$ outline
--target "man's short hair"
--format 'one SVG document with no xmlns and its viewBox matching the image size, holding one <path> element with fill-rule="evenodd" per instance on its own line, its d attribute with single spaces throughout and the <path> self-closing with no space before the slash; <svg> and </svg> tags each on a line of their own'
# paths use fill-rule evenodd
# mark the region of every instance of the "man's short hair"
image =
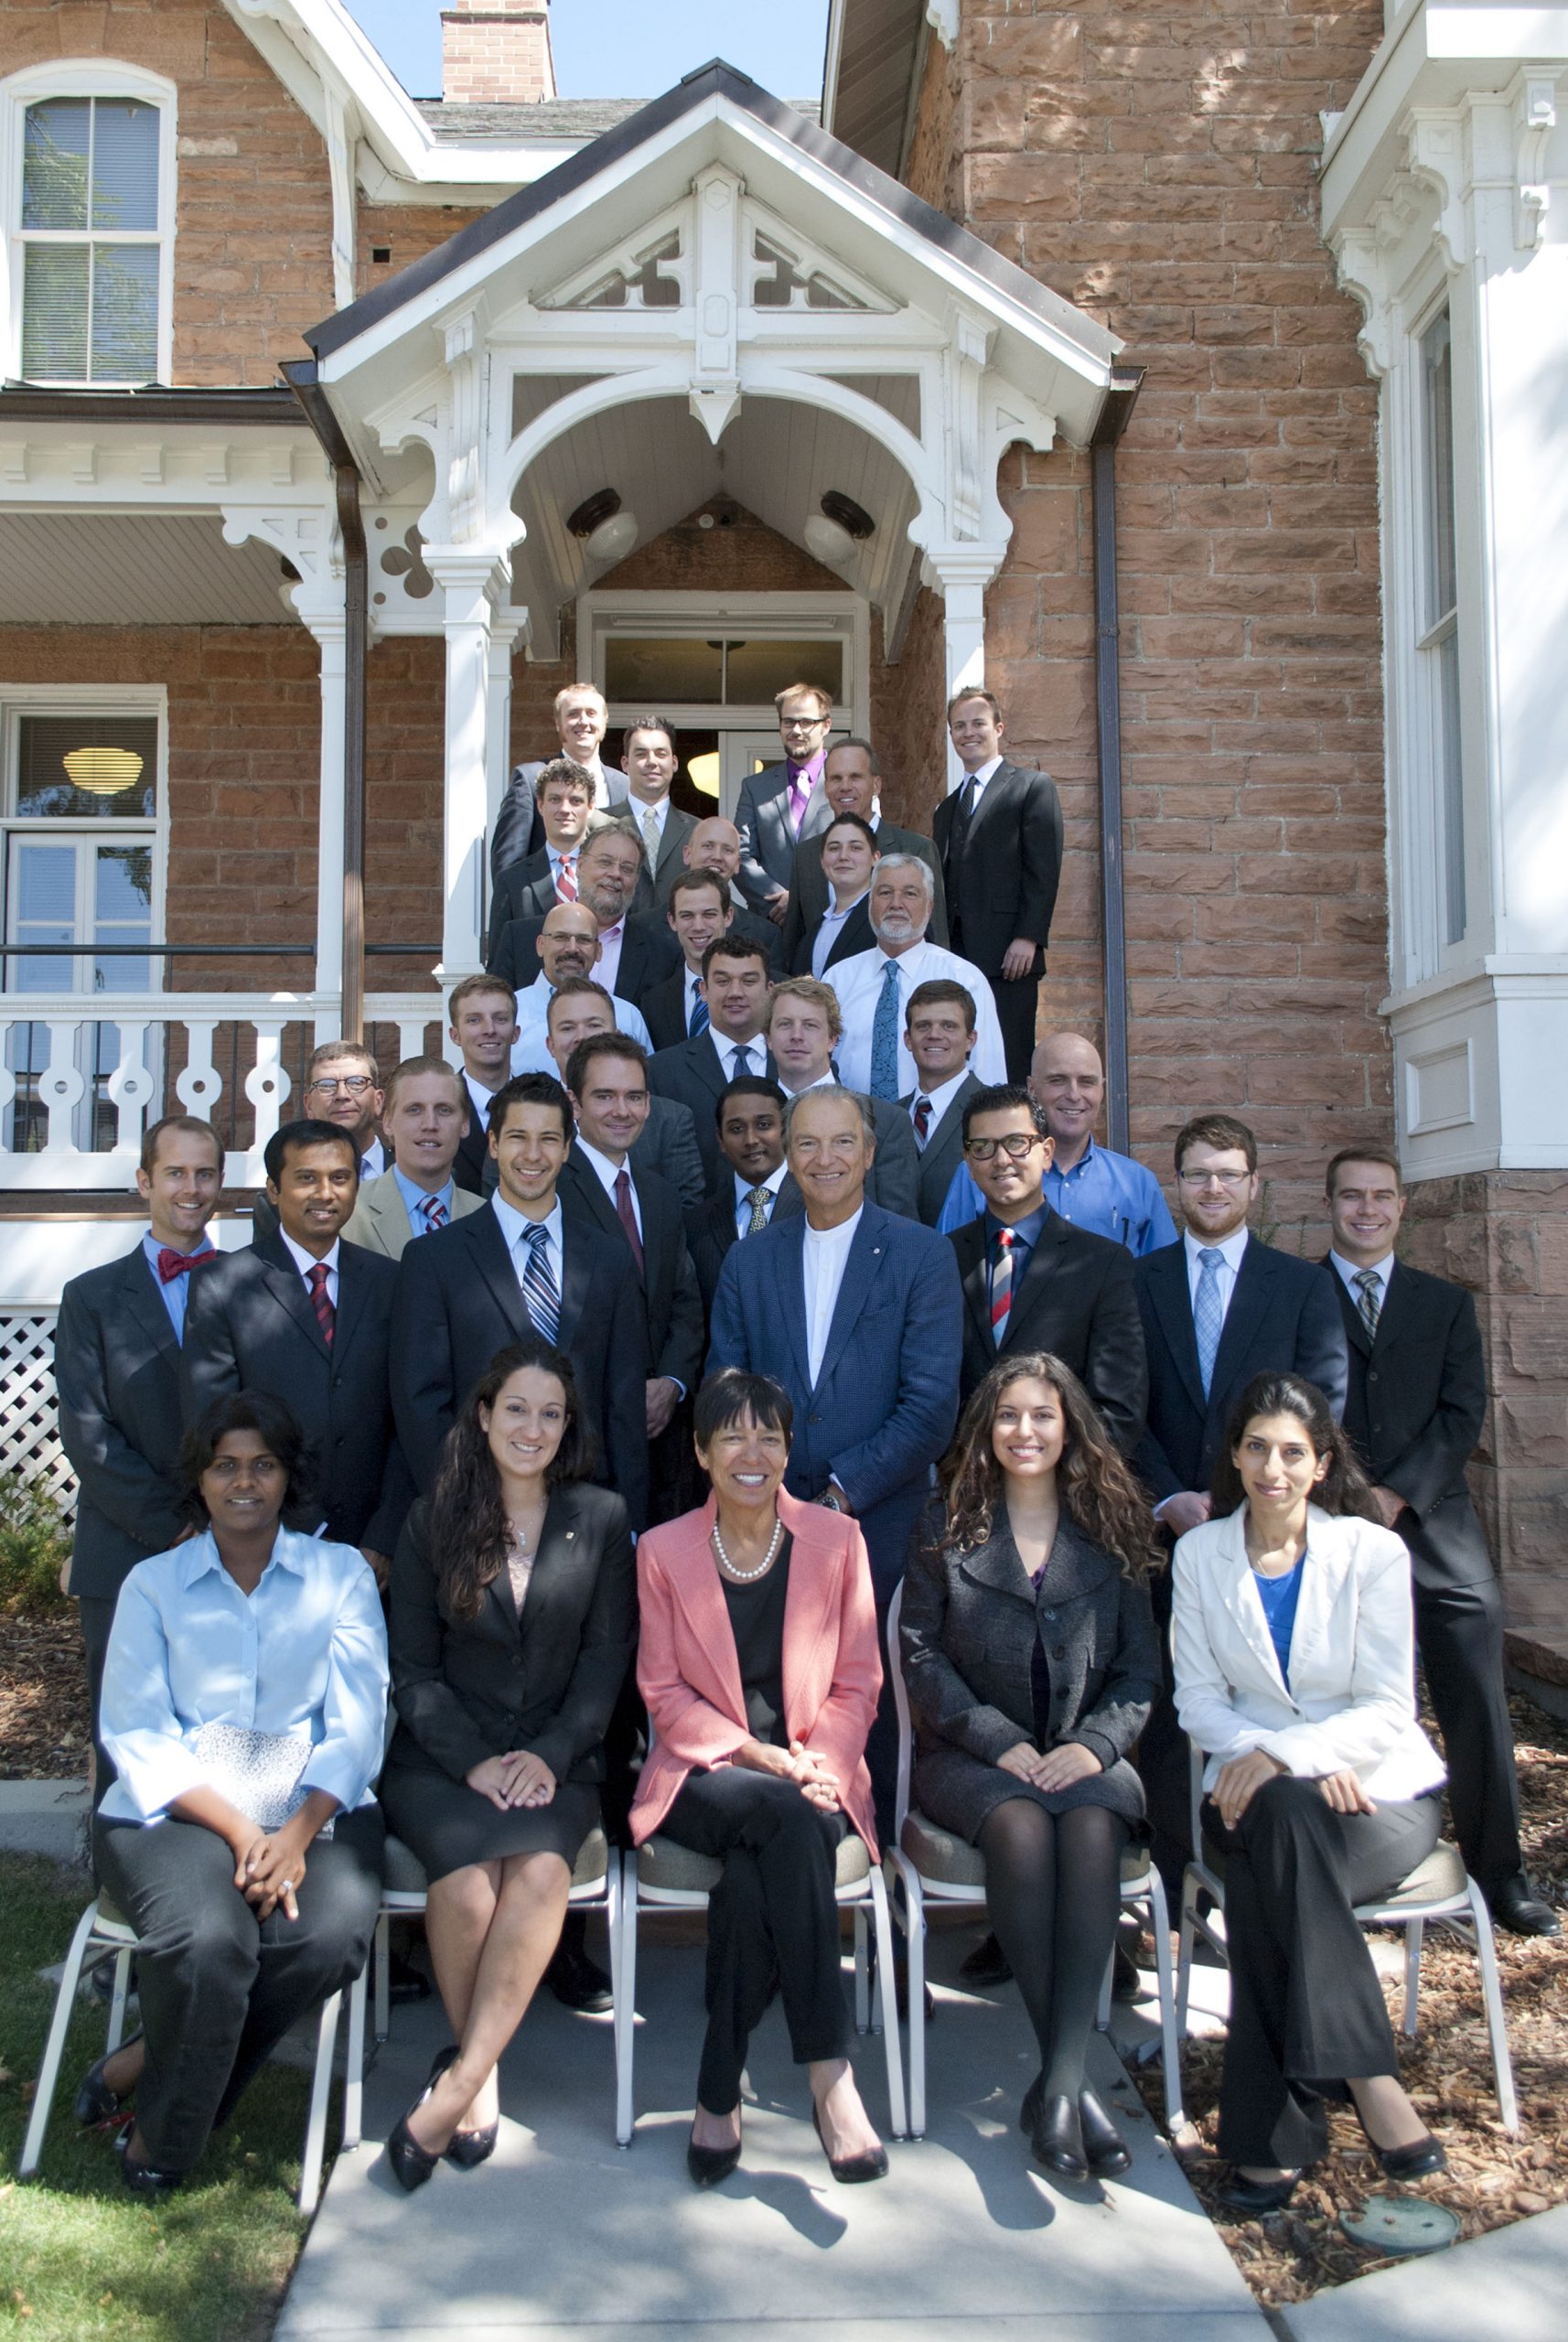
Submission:
<svg viewBox="0 0 1568 2342">
<path fill-rule="evenodd" d="M 877 852 L 876 834 L 868 822 L 862 816 L 851 811 L 834 815 L 823 827 L 821 833 L 823 843 L 833 829 L 848 826 L 864 835 L 875 855 Z"/>
<path fill-rule="evenodd" d="M 514 988 L 499 976 L 480 972 L 463 978 L 453 988 L 447 1002 L 448 1024 L 456 1025 L 459 1009 L 469 999 L 490 994 L 506 997 L 516 1018 L 517 996 Z"/>
<path fill-rule="evenodd" d="M 851 749 L 863 751 L 867 757 L 873 776 L 880 776 L 879 759 L 870 741 L 859 736 L 849 736 L 833 743 L 827 752 L 824 764 L 833 756 L 843 751 Z"/>
<path fill-rule="evenodd" d="M 1402 1173 L 1397 1155 L 1384 1144 L 1375 1142 L 1361 1145 L 1347 1145 L 1337 1152 L 1328 1162 L 1325 1176 L 1326 1198 L 1332 1201 L 1336 1193 L 1337 1174 L 1345 1165 L 1351 1162 L 1367 1163 L 1385 1167 L 1392 1173 L 1396 1187 L 1402 1193 Z"/>
<path fill-rule="evenodd" d="M 784 704 L 788 700 L 803 696 L 811 696 L 816 701 L 824 717 L 831 716 L 833 707 L 832 695 L 820 685 L 803 682 L 795 682 L 775 694 L 774 703 L 777 713 L 781 716 Z"/>
<path fill-rule="evenodd" d="M 1186 1152 L 1194 1144 L 1204 1144 L 1219 1150 L 1242 1151 L 1249 1174 L 1255 1174 L 1258 1166 L 1257 1143 L 1253 1132 L 1238 1119 L 1219 1112 L 1190 1118 L 1176 1136 L 1174 1148 L 1175 1170 L 1180 1175 Z"/>
<path fill-rule="evenodd" d="M 430 1054 L 422 1054 L 401 1061 L 387 1076 L 384 1095 L 384 1113 L 390 1113 L 394 1105 L 398 1090 L 403 1081 L 426 1075 L 443 1075 L 450 1080 L 460 1107 L 466 1114 L 469 1110 L 469 1097 L 467 1086 L 460 1072 L 443 1058 Z"/>
<path fill-rule="evenodd" d="M 563 687 L 555 693 L 552 710 L 558 718 L 567 698 L 585 695 L 593 697 L 607 713 L 607 704 L 598 687 L 591 682 L 575 682 Z"/>
<path fill-rule="evenodd" d="M 825 1100 L 841 1100 L 852 1102 L 858 1115 L 867 1144 L 875 1147 L 876 1135 L 872 1101 L 861 1093 L 841 1083 L 824 1082 L 789 1097 L 785 1105 L 783 1118 L 783 1135 L 787 1150 L 794 1119 L 799 1110 L 809 1101 L 820 1102 Z"/>
<path fill-rule="evenodd" d="M 360 1170 L 360 1156 L 352 1133 L 342 1126 L 319 1118 L 299 1118 L 282 1124 L 268 1141 L 263 1155 L 266 1179 L 274 1186 L 279 1184 L 289 1154 L 320 1145 L 332 1144 L 345 1149 L 358 1180 Z"/>
<path fill-rule="evenodd" d="M 787 979 L 775 986 L 769 997 L 765 1030 L 769 1029 L 772 1018 L 781 1002 L 795 999 L 820 1009 L 825 1014 L 831 1040 L 836 1042 L 842 1037 L 843 1027 L 841 1004 L 832 986 L 817 978 L 805 976 Z"/>
<path fill-rule="evenodd" d="M 305 1087 L 308 1089 L 324 1065 L 341 1060 L 352 1060 L 362 1064 L 369 1071 L 373 1088 L 381 1088 L 381 1082 L 377 1058 L 366 1046 L 358 1042 L 338 1038 L 321 1043 L 312 1052 L 306 1063 Z"/>
<path fill-rule="evenodd" d="M 626 821 L 607 818 L 590 829 L 578 851 L 578 867 L 580 871 L 584 860 L 593 855 L 600 845 L 608 841 L 631 847 L 641 857 L 642 849 L 639 839 Z"/>
<path fill-rule="evenodd" d="M 973 996 L 967 987 L 954 979 L 938 978 L 923 982 L 911 990 L 906 1010 L 907 1029 L 917 1009 L 927 1006 L 955 1005 L 962 1012 L 968 1031 L 974 1032 L 977 1027 L 977 1010 Z"/>
<path fill-rule="evenodd" d="M 166 1133 L 180 1133 L 208 1138 L 215 1149 L 219 1172 L 221 1178 L 225 1163 L 225 1150 L 212 1124 L 202 1118 L 182 1113 L 166 1116 L 154 1123 L 144 1133 L 139 1157 L 140 1170 L 150 1177 L 155 1171 L 160 1143 Z"/>
<path fill-rule="evenodd" d="M 881 856 L 873 877 L 873 886 L 880 878 L 903 868 L 912 868 L 920 875 L 928 908 L 935 907 L 935 875 L 930 865 L 920 856 L 910 853 L 897 853 Z"/>
<path fill-rule="evenodd" d="M 574 1127 L 571 1108 L 565 1089 L 553 1076 L 542 1072 L 529 1072 L 512 1078 L 492 1095 L 487 1120 L 488 1135 L 498 1136 L 504 1125 L 507 1112 L 511 1104 L 540 1104 L 554 1107 L 560 1114 L 563 1136 L 569 1140 Z"/>
<path fill-rule="evenodd" d="M 726 932 L 715 938 L 704 950 L 702 962 L 703 981 L 707 982 L 712 962 L 719 956 L 735 959 L 755 959 L 760 962 L 766 974 L 771 972 L 768 947 L 760 940 L 750 937 Z"/>
<path fill-rule="evenodd" d="M 626 725 L 623 731 L 623 754 L 629 754 L 632 735 L 641 732 L 660 732 L 666 737 L 672 754 L 678 754 L 677 735 L 668 720 L 660 715 L 647 714 L 634 719 Z"/>
<path fill-rule="evenodd" d="M 667 904 L 672 906 L 677 897 L 693 893 L 699 889 L 712 889 L 718 894 L 722 908 L 729 905 L 730 899 L 727 884 L 720 874 L 705 867 L 682 869 L 673 880 L 668 891 Z"/>
<path fill-rule="evenodd" d="M 535 800 L 542 802 L 546 792 L 553 786 L 568 786 L 585 794 L 591 804 L 595 795 L 595 783 L 592 776 L 573 759 L 565 757 L 558 757 L 549 760 L 542 767 L 535 784 Z"/>
<path fill-rule="evenodd" d="M 715 1124 L 722 1131 L 724 1112 L 728 1102 L 736 1096 L 754 1096 L 765 1098 L 776 1105 L 782 1120 L 788 1102 L 785 1092 L 778 1082 L 763 1075 L 745 1074 L 736 1077 L 724 1086 L 715 1102 Z"/>
<path fill-rule="evenodd" d="M 1005 721 L 998 698 L 990 690 L 981 686 L 972 686 L 960 689 L 948 701 L 945 713 L 945 720 L 950 725 L 954 712 L 959 705 L 972 700 L 983 701 L 988 706 L 999 726 Z"/>
<path fill-rule="evenodd" d="M 617 1031 L 587 1036 L 575 1044 L 570 1053 L 564 1076 L 565 1086 L 575 1099 L 581 1099 L 584 1080 L 593 1061 L 599 1057 L 619 1058 L 646 1070 L 649 1055 L 634 1037 Z"/>
<path fill-rule="evenodd" d="M 599 998 L 614 1017 L 614 1000 L 607 988 L 592 977 L 585 975 L 573 975 L 565 978 L 556 986 L 546 1007 L 546 1032 L 556 1003 L 590 994 Z"/>
<path fill-rule="evenodd" d="M 1022 1112 L 1027 1115 L 1038 1137 L 1048 1138 L 1050 1134 L 1043 1109 L 1024 1085 L 1008 1083 L 987 1087 L 973 1094 L 965 1104 L 961 1123 L 961 1144 L 967 1150 L 973 1121 L 980 1116 L 1006 1112 Z"/>
</svg>

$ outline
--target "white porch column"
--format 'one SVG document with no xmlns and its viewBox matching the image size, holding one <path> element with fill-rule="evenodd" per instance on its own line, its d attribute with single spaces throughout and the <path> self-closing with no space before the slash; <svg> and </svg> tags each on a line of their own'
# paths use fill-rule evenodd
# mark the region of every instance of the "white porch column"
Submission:
<svg viewBox="0 0 1568 2342">
<path fill-rule="evenodd" d="M 446 649 L 442 982 L 446 984 L 480 969 L 484 908 L 485 848 L 489 805 L 489 772 L 499 735 L 491 714 L 495 607 L 509 582 L 508 564 L 488 547 L 426 547 L 424 560 L 445 595 L 444 632 Z"/>
<path fill-rule="evenodd" d="M 529 630 L 525 617 L 513 622 L 499 615 L 492 619 L 489 639 L 488 716 L 486 763 L 487 790 L 487 832 L 494 822 L 510 780 L 513 654 L 520 639 L 526 639 Z"/>
<path fill-rule="evenodd" d="M 985 680 L 984 635 L 984 591 L 1002 565 L 1005 545 L 955 543 L 937 548 L 927 555 L 926 568 L 931 581 L 943 595 L 946 695 L 949 700 L 961 688 L 983 686 Z M 948 789 L 950 793 L 962 779 L 962 768 L 949 741 L 948 747 Z"/>
<path fill-rule="evenodd" d="M 315 988 L 322 1002 L 316 1019 L 317 1041 L 334 1037 L 341 1031 L 345 787 L 346 624 L 341 614 L 312 618 L 308 622 L 319 651 L 320 736 L 318 800 L 317 895 Z"/>
</svg>

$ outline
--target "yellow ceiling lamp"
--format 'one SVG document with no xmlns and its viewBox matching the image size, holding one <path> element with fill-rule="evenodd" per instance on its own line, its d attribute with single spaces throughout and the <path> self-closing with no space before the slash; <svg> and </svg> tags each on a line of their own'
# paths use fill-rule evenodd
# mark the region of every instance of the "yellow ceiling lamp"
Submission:
<svg viewBox="0 0 1568 2342">
<path fill-rule="evenodd" d="M 62 760 L 66 771 L 74 787 L 95 797 L 111 797 L 132 788 L 141 778 L 145 761 L 139 754 L 125 748 L 102 746 L 83 747 L 67 754 Z"/>
<path fill-rule="evenodd" d="M 721 759 L 718 751 L 697 755 L 688 759 L 686 769 L 693 785 L 704 796 L 717 800 L 720 793 L 720 776 Z"/>
</svg>

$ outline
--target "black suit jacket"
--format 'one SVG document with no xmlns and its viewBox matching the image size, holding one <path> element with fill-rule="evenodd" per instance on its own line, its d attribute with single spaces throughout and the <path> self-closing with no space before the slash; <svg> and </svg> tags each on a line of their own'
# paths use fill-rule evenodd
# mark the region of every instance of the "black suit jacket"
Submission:
<svg viewBox="0 0 1568 2342">
<path fill-rule="evenodd" d="M 637 1617 L 634 1564 L 626 1506 L 618 1494 L 588 1485 L 567 1483 L 552 1490 L 520 1619 L 504 1570 L 486 1587 L 476 1618 L 456 1617 L 439 1593 L 425 1499 L 414 1501 L 396 1552 L 391 1581 L 389 1638 L 396 1730 L 390 1762 L 441 1771 L 460 1781 L 484 1758 L 519 1749 L 542 1756 L 558 1779 L 591 1783 L 605 1778 L 603 1738 L 634 1651 Z"/>
<path fill-rule="evenodd" d="M 943 864 L 952 947 L 995 982 L 1009 943 L 1019 936 L 1032 938 L 1041 948 L 1033 974 L 1040 974 L 1059 881 L 1063 846 L 1062 813 L 1055 784 L 1046 774 L 1015 766 L 1004 758 L 987 784 L 971 822 L 961 857 L 954 854 L 953 828 L 961 791 L 953 791 L 935 809 L 933 836 Z"/>
<path fill-rule="evenodd" d="M 257 1237 L 251 1246 L 197 1273 L 188 1307 L 181 1362 L 181 1409 L 188 1428 L 215 1398 L 237 1391 L 264 1391 L 288 1404 L 304 1432 L 328 1538 L 391 1555 L 394 1551 L 413 1491 L 396 1433 L 390 1391 L 390 1345 L 397 1264 L 384 1256 L 343 1240 L 338 1250 L 338 1288 L 333 1344 L 326 1344 L 302 1277 L 280 1234 Z"/>
<path fill-rule="evenodd" d="M 650 1093 L 649 1116 L 642 1133 L 630 1149 L 628 1160 L 635 1178 L 648 1171 L 656 1174 L 676 1191 L 683 1212 L 689 1213 L 702 1203 L 706 1193 L 706 1179 L 690 1111 L 682 1104 Z M 499 1168 L 486 1149 L 479 1192 L 489 1198 L 499 1187 Z"/>
<path fill-rule="evenodd" d="M 63 1288 L 55 1334 L 55 1374 L 61 1444 L 79 1481 L 69 1588 L 73 1596 L 113 1599 L 135 1563 L 173 1545 L 185 1527 L 177 1479 L 182 1430 L 179 1403 L 180 1346 L 139 1239 L 134 1252 L 70 1280 Z M 191 1281 L 210 1273 L 215 1262 L 190 1271 Z"/>
<path fill-rule="evenodd" d="M 442 1443 L 460 1402 L 499 1350 L 533 1332 L 505 1238 L 493 1209 L 475 1213 L 408 1247 L 397 1266 L 393 1318 L 392 1402 L 413 1480 L 426 1493 L 432 1484 Z M 559 1344 L 572 1359 L 585 1418 L 594 1431 L 602 1458 L 598 1477 L 624 1495 L 634 1530 L 646 1526 L 648 1467 L 645 1391 L 649 1365 L 643 1303 L 624 1237 L 610 1239 L 564 1203 L 564 1268 Z"/>
<path fill-rule="evenodd" d="M 854 907 L 827 955 L 822 973 L 847 957 L 876 948 L 876 939 L 870 926 L 867 897 Z M 820 914 L 801 934 L 793 950 L 790 961 L 791 973 L 798 976 L 812 974 L 811 960 L 821 919 Z"/>
<path fill-rule="evenodd" d="M 723 1161 L 719 1151 L 715 1116 L 717 1101 L 726 1085 L 726 1076 L 709 1031 L 656 1053 L 650 1062 L 649 1078 L 651 1091 L 689 1108 L 703 1164 L 705 1187 L 711 1192 Z M 768 1079 L 778 1078 L 772 1055 L 768 1052 L 763 1069 Z M 760 1036 L 749 1045 L 755 1053 L 767 1047 Z"/>
<path fill-rule="evenodd" d="M 669 892 L 676 877 L 685 867 L 683 848 L 697 825 L 697 818 L 671 804 L 666 815 L 657 862 L 652 874 L 652 890 L 658 912 L 661 921 L 668 905 Z M 628 795 L 626 804 L 626 815 L 639 837 L 643 809 Z"/>
<path fill-rule="evenodd" d="M 822 853 L 827 825 L 796 844 L 789 884 L 789 905 L 783 929 L 784 948 L 795 973 L 810 972 L 796 965 L 802 939 L 813 931 L 830 905 L 830 886 L 822 867 Z M 939 854 L 931 837 L 881 821 L 875 832 L 878 854 L 914 854 L 928 864 L 935 883 L 934 907 L 928 930 L 929 940 L 945 949 L 949 940 L 945 885 Z"/>
<path fill-rule="evenodd" d="M 929 1225 L 936 1226 L 955 1172 L 962 1159 L 962 1113 L 969 1097 L 983 1087 L 975 1076 L 967 1072 L 941 1117 L 929 1130 L 925 1149 L 919 1155 L 918 1201 L 919 1216 Z M 907 1116 L 910 1114 L 918 1092 L 910 1091 L 898 1102 Z"/>
<path fill-rule="evenodd" d="M 615 995 L 640 1008 L 645 992 L 681 964 L 682 954 L 667 924 L 650 915 L 634 914 L 627 918 L 613 991 Z M 536 980 L 542 966 L 535 946 L 543 924 L 542 915 L 512 919 L 498 936 L 493 930 L 489 970 L 520 991 Z"/>
<path fill-rule="evenodd" d="M 689 1037 L 685 1019 L 685 971 L 682 963 L 649 987 L 639 1005 L 648 1026 L 654 1052 L 678 1047 Z"/>
<path fill-rule="evenodd" d="M 1487 1397 L 1485 1359 L 1473 1297 L 1455 1284 L 1395 1261 L 1374 1338 L 1369 1337 L 1359 1309 L 1331 1262 L 1323 1264 L 1337 1295 L 1348 1344 L 1348 1387 L 1344 1427 L 1375 1484 L 1392 1488 L 1406 1503 L 1395 1525 L 1411 1552 L 1414 1583 L 1430 1589 L 1484 1584 L 1493 1575 L 1490 1555 L 1470 1496 L 1465 1467 L 1480 1437 Z"/>
<path fill-rule="evenodd" d="M 673 1379 L 688 1394 L 694 1392 L 705 1346 L 703 1304 L 685 1239 L 682 1202 L 673 1187 L 656 1174 L 639 1170 L 628 1159 L 640 1214 L 644 1262 L 640 1283 L 646 1310 L 651 1374 Z M 623 1226 L 596 1172 L 575 1144 L 562 1170 L 558 1187 L 566 1211 L 575 1209 L 606 1234 L 630 1250 Z"/>
<path fill-rule="evenodd" d="M 1133 1460 L 1155 1505 L 1180 1490 L 1208 1491 L 1231 1411 L 1247 1383 L 1262 1370 L 1294 1371 L 1321 1389 L 1337 1420 L 1343 1416 L 1347 1388 L 1347 1347 L 1342 1320 L 1324 1269 L 1248 1238 L 1218 1348 L 1208 1398 L 1203 1394 L 1189 1294 L 1186 1247 L 1182 1239 L 1132 1263 L 1147 1348 L 1149 1386 L 1146 1430 Z"/>
<path fill-rule="evenodd" d="M 489 972 L 494 972 L 494 949 L 509 924 L 517 919 L 534 918 L 542 919 L 558 901 L 547 852 L 542 849 L 506 866 L 498 876 L 489 908 L 488 927 L 492 956 L 489 963 Z"/>
<path fill-rule="evenodd" d="M 687 1223 L 690 1248 L 705 1312 L 710 1312 L 724 1259 L 738 1240 L 732 1185 L 725 1179 Z M 792 1176 L 787 1172 L 779 1188 L 768 1225 L 803 1211 L 803 1199 Z"/>
<path fill-rule="evenodd" d="M 459 1144 L 453 1167 L 454 1184 L 469 1193 L 481 1194 L 486 1193 L 485 1170 L 489 1159 L 488 1123 L 480 1118 L 467 1095 L 466 1083 L 465 1091 L 469 1115 L 468 1129 Z"/>
<path fill-rule="evenodd" d="M 1147 1367 L 1133 1285 L 1132 1259 L 1123 1247 L 1072 1226 L 1050 1209 L 1013 1299 L 1000 1352 L 993 1337 L 988 1290 L 985 1219 L 979 1218 L 948 1235 L 957 1259 L 965 1303 L 961 1383 L 961 1402 L 965 1403 L 998 1358 L 1044 1350 L 1060 1359 L 1080 1379 L 1103 1416 L 1111 1436 L 1124 1455 L 1132 1456 L 1143 1431 L 1147 1393 Z"/>
<path fill-rule="evenodd" d="M 738 882 L 749 904 L 758 908 L 776 887 L 789 887 L 797 842 L 789 811 L 789 769 L 787 761 L 782 760 L 746 777 L 742 783 L 734 817 L 742 842 Z M 811 834 L 825 828 L 833 818 L 824 795 L 808 813 L 801 827 Z"/>
</svg>

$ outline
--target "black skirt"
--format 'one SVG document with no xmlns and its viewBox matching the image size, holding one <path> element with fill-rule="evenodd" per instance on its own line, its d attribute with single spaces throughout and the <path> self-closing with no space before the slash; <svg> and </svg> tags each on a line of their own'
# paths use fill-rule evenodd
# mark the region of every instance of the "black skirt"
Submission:
<svg viewBox="0 0 1568 2342">
<path fill-rule="evenodd" d="M 555 1852 L 572 1869 L 585 1839 L 601 1820 L 598 1791 L 593 1785 L 562 1782 L 548 1806 L 499 1810 L 485 1796 L 435 1768 L 400 1764 L 393 1759 L 383 1772 L 378 1794 L 389 1829 L 414 1853 L 432 1883 L 465 1867 L 521 1855 Z"/>
</svg>

